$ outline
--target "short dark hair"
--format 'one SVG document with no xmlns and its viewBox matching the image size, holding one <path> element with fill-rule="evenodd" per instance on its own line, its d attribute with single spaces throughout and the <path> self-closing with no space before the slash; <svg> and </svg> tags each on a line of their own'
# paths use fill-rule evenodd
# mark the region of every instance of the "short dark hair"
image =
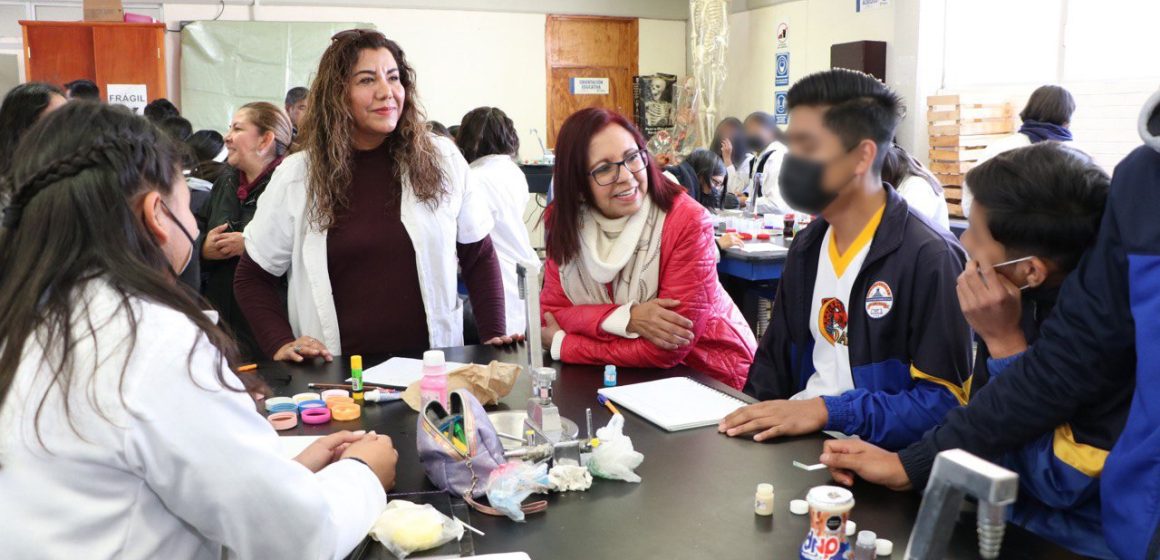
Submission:
<svg viewBox="0 0 1160 560">
<path fill-rule="evenodd" d="M 513 122 L 501 109 L 490 107 L 479 107 L 466 114 L 461 121 L 461 126 L 456 137 L 456 142 L 468 163 L 482 157 L 500 154 L 514 156 L 518 154 L 520 145 L 518 135 Z"/>
<path fill-rule="evenodd" d="M 727 175 L 725 164 L 720 156 L 708 149 L 698 148 L 689 154 L 684 161 L 690 165 L 698 179 L 705 184 L 711 184 L 712 177 L 722 175 Z"/>
<path fill-rule="evenodd" d="M 63 91 L 55 85 L 41 82 L 27 82 L 11 89 L 4 97 L 0 109 L 0 188 L 4 184 L 3 175 L 7 174 L 12 163 L 12 159 L 21 138 L 36 122 L 50 103 L 53 95 L 64 95 Z"/>
<path fill-rule="evenodd" d="M 456 125 L 452 125 L 448 127 L 448 131 L 453 139 L 457 136 L 461 126 L 457 124 Z"/>
<path fill-rule="evenodd" d="M 880 171 L 883 159 L 891 144 L 896 129 L 905 111 L 902 99 L 882 82 L 868 74 L 848 69 L 836 68 L 808 75 L 797 81 L 789 90 L 787 96 L 787 108 L 792 109 L 801 106 L 826 107 L 823 124 L 839 136 L 847 149 L 853 149 L 859 142 L 869 139 L 878 145 L 878 154 L 873 168 Z"/>
<path fill-rule="evenodd" d="M 450 133 L 445 125 L 438 121 L 429 120 L 427 122 L 427 126 L 430 131 L 435 134 L 449 138 L 453 140 L 455 139 Z"/>
<path fill-rule="evenodd" d="M 193 131 L 192 124 L 185 118 L 178 116 L 172 116 L 166 118 L 156 125 L 166 132 L 175 142 L 183 143 L 192 135 Z"/>
<path fill-rule="evenodd" d="M 1019 115 L 1022 121 L 1034 121 L 1050 123 L 1060 126 L 1065 126 L 1069 124 L 1076 107 L 1075 99 L 1069 91 L 1062 87 L 1054 85 L 1044 85 L 1034 90 Z"/>
<path fill-rule="evenodd" d="M 1014 252 L 1051 259 L 1065 271 L 1071 271 L 1077 264 L 1082 254 L 1094 242 L 1104 209 L 1110 184 L 1110 177 L 1085 153 L 1057 142 L 1046 141 L 999 154 L 970 171 L 965 180 L 974 196 L 975 203 L 984 209 L 987 227 L 995 240 Z"/>
<path fill-rule="evenodd" d="M 86 79 L 78 79 L 65 84 L 65 89 L 68 93 L 69 99 L 84 99 L 96 101 L 100 101 L 100 91 L 97 85 L 93 81 Z"/>
<path fill-rule="evenodd" d="M 216 156 L 220 154 L 224 146 L 224 138 L 219 132 L 207 129 L 203 129 L 195 132 L 185 141 L 193 152 L 198 162 L 213 160 Z"/>
<path fill-rule="evenodd" d="M 752 124 L 757 124 L 771 133 L 774 141 L 784 142 L 784 135 L 780 128 L 777 124 L 776 119 L 773 115 L 762 111 L 755 111 L 747 116 L 744 121 L 745 125 Z M 765 146 L 750 146 L 750 148 L 760 151 Z"/>
<path fill-rule="evenodd" d="M 167 118 L 181 115 L 177 108 L 172 102 L 165 98 L 159 98 L 146 105 L 143 111 L 144 116 L 154 123 L 159 123 Z"/>
<path fill-rule="evenodd" d="M 300 87 L 295 87 L 288 90 L 285 96 L 284 105 L 288 107 L 294 106 L 307 98 L 309 91 L 307 88 L 299 86 Z"/>
</svg>

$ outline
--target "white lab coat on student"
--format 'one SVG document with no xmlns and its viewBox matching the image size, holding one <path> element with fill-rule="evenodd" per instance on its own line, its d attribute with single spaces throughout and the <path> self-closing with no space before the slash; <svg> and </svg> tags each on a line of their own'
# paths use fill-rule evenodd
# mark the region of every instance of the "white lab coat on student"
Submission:
<svg viewBox="0 0 1160 560">
<path fill-rule="evenodd" d="M 169 308 L 139 299 L 130 300 L 137 320 L 135 345 L 127 342 L 132 326 L 126 313 L 119 309 L 120 296 L 101 280 L 94 280 L 76 298 L 73 378 L 68 396 L 73 430 L 64 412 L 62 392 L 51 384 L 47 364 L 57 364 L 58 354 L 45 355 L 43 347 L 30 338 L 0 415 L 0 540 L 5 558 L 126 559 L 180 558 L 201 560 L 275 558 L 327 559 L 345 557 L 363 538 L 387 503 L 381 483 L 367 466 L 351 460 L 338 461 L 315 473 L 278 453 L 277 434 L 246 393 L 223 388 L 217 379 L 216 366 L 226 367 L 222 357 L 188 318 Z M 40 404 L 39 434 L 45 446 L 38 443 L 34 422 Z M 240 387 L 240 382 L 226 369 L 225 374 L 231 386 Z M 88 318 L 97 329 L 95 338 L 87 335 Z"/>
<path fill-rule="evenodd" d="M 244 231 L 246 251 L 252 260 L 273 276 L 288 275 L 288 316 L 295 337 L 310 336 L 319 340 L 335 355 L 343 354 L 327 259 L 327 233 L 308 222 L 307 191 L 308 162 L 305 151 L 288 156 L 279 166 L 259 200 L 255 216 Z M 494 225 L 486 204 L 475 191 L 474 180 L 462 155 L 449 139 L 432 135 L 440 154 L 442 167 L 447 179 L 447 194 L 435 209 L 417 199 L 404 170 L 402 184 L 401 220 L 413 244 L 431 349 L 463 345 L 463 308 L 457 292 L 458 261 L 455 243 L 473 244 L 487 236 Z"/>
<path fill-rule="evenodd" d="M 749 168 L 750 163 L 755 155 L 751 153 L 747 153 L 741 162 L 735 166 L 730 162 L 726 162 L 727 174 L 727 188 L 729 192 L 737 196 L 743 195 L 748 185 L 748 177 L 746 174 Z"/>
<path fill-rule="evenodd" d="M 949 212 L 944 193 L 936 193 L 927 180 L 919 176 L 912 175 L 901 181 L 896 190 L 906 201 L 909 207 L 913 209 L 919 214 L 924 216 L 947 231 L 950 231 L 949 222 Z"/>
<path fill-rule="evenodd" d="M 470 166 L 480 193 L 485 200 L 495 225 L 490 234 L 500 264 L 504 290 L 507 333 L 524 333 L 527 321 L 524 302 L 519 296 L 516 263 L 527 263 L 539 268 L 539 259 L 531 245 L 528 232 L 523 220 L 523 214 L 530 196 L 525 175 L 511 156 L 499 154 L 477 158 Z"/>
<path fill-rule="evenodd" d="M 1017 132 L 995 141 L 990 144 L 980 153 L 976 166 L 997 155 L 1004 152 L 1032 145 L 1030 137 L 1022 133 Z M 965 182 L 962 187 L 961 204 L 964 217 L 969 217 L 970 213 L 970 209 L 973 202 L 973 196 Z"/>
<path fill-rule="evenodd" d="M 761 196 L 754 201 L 756 212 L 762 214 L 784 214 L 793 211 L 783 199 L 779 187 L 779 175 L 783 159 L 788 151 L 787 146 L 777 141 L 773 141 L 744 168 L 747 173 L 747 180 L 746 189 L 751 197 L 756 195 L 754 180 L 758 173 L 762 174 Z"/>
</svg>

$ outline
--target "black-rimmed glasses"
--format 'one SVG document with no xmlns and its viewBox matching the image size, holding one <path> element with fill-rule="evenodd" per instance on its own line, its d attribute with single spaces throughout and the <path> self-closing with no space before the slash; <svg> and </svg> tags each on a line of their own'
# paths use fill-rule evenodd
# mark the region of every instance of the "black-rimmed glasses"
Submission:
<svg viewBox="0 0 1160 560">
<path fill-rule="evenodd" d="M 607 162 L 599 165 L 590 172 L 590 176 L 595 180 L 598 185 L 605 186 L 612 185 L 618 181 L 621 167 L 625 168 L 629 173 L 636 173 L 641 171 L 647 166 L 648 158 L 648 153 L 644 150 L 638 150 L 629 154 L 622 160 L 618 162 Z"/>
</svg>

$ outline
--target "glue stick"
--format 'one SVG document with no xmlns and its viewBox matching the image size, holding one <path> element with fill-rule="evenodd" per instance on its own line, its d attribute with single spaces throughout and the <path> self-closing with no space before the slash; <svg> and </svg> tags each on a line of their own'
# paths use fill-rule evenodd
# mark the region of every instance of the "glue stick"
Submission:
<svg viewBox="0 0 1160 560">
<path fill-rule="evenodd" d="M 362 359 L 360 355 L 355 355 L 351 357 L 351 370 L 352 382 L 351 395 L 355 403 L 361 405 L 364 400 L 363 373 L 362 364 Z"/>
</svg>

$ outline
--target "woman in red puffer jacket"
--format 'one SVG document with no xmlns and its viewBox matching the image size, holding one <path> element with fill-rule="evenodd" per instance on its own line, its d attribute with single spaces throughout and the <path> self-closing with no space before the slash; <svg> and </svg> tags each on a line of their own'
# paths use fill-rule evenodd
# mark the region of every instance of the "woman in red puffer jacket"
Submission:
<svg viewBox="0 0 1160 560">
<path fill-rule="evenodd" d="M 544 324 L 543 343 L 555 359 L 570 363 L 669 368 L 683 363 L 738 389 L 743 386 L 757 345 L 752 332 L 716 277 L 716 250 L 711 223 L 705 210 L 678 185 L 666 180 L 646 149 L 643 137 L 626 118 L 608 109 L 588 108 L 571 115 L 561 127 L 557 140 L 553 201 L 545 218 L 548 256 L 541 302 Z"/>
</svg>

